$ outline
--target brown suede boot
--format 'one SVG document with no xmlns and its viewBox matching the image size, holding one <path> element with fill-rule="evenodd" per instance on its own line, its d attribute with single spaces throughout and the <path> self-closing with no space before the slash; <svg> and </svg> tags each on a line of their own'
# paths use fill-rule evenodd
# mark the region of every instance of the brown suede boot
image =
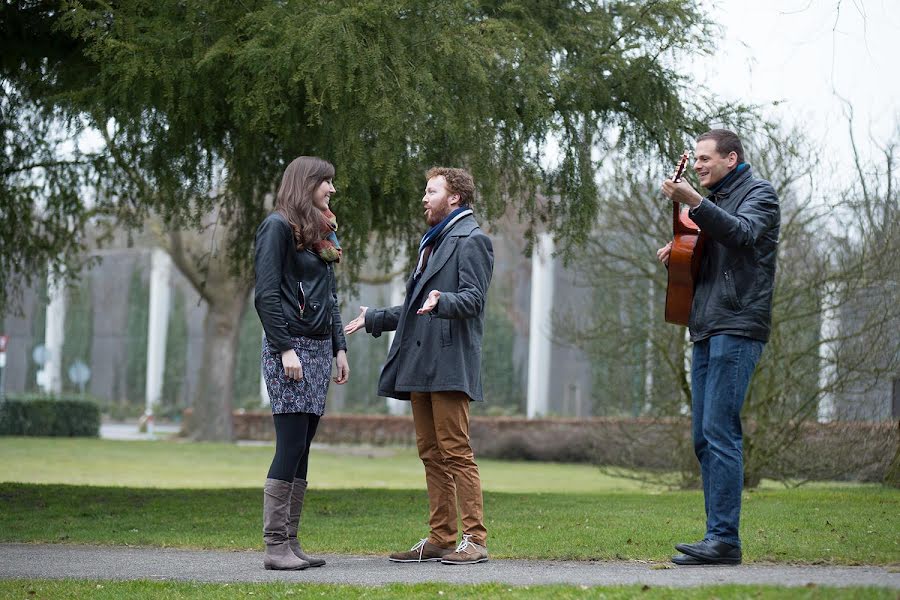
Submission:
<svg viewBox="0 0 900 600">
<path fill-rule="evenodd" d="M 297 557 L 309 563 L 310 567 L 320 567 L 326 564 L 325 560 L 311 557 L 305 554 L 297 538 L 298 532 L 305 495 L 307 487 L 307 481 L 299 478 L 294 478 L 290 506 L 290 514 L 287 529 L 287 534 L 291 550 Z"/>
<path fill-rule="evenodd" d="M 309 567 L 309 563 L 295 556 L 290 547 L 288 540 L 288 521 L 292 487 L 292 483 L 275 479 L 267 479 L 264 488 L 263 538 L 266 546 L 264 561 L 264 567 L 268 570 L 300 570 Z"/>
</svg>

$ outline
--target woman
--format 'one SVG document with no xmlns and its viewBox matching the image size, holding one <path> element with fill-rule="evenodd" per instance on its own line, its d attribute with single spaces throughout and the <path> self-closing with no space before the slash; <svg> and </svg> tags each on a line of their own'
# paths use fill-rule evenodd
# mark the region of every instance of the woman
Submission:
<svg viewBox="0 0 900 600">
<path fill-rule="evenodd" d="M 330 197 L 335 193 L 333 165 L 319 158 L 302 156 L 295 159 L 285 170 L 272 213 L 258 227 L 255 246 L 255 306 L 265 331 L 262 352 L 262 366 L 273 413 L 276 436 L 276 449 L 264 488 L 264 514 L 265 568 L 292 570 L 324 565 L 325 561 L 307 556 L 296 538 L 305 494 L 309 450 L 324 408 L 334 356 L 337 368 L 334 383 L 343 384 L 348 380 L 349 370 L 335 285 L 334 264 L 340 260 L 341 250 L 335 234 L 338 223 L 329 209 Z"/>
</svg>

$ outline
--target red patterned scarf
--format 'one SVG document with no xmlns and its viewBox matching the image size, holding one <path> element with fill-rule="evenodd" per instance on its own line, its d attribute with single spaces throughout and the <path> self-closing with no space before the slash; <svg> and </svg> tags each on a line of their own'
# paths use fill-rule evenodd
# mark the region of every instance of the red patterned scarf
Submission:
<svg viewBox="0 0 900 600">
<path fill-rule="evenodd" d="M 321 258 L 327 262 L 340 262 L 342 255 L 342 249 L 338 240 L 336 233 L 338 227 L 336 217 L 328 208 L 321 213 L 323 217 L 321 231 L 324 238 L 312 244 L 312 248 Z"/>
</svg>

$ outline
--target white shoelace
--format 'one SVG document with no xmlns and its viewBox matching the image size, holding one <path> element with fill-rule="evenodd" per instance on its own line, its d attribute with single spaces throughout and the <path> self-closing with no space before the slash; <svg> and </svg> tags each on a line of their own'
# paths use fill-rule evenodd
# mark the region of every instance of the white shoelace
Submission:
<svg viewBox="0 0 900 600">
<path fill-rule="evenodd" d="M 418 550 L 419 554 L 419 559 L 421 562 L 424 550 L 424 546 L 428 538 L 423 538 L 415 545 L 409 551 L 414 551 Z"/>
<path fill-rule="evenodd" d="M 471 534 L 464 534 L 462 540 L 455 550 L 456 553 L 460 553 L 462 552 L 471 546 L 474 550 L 475 544 L 470 541 Z"/>
</svg>

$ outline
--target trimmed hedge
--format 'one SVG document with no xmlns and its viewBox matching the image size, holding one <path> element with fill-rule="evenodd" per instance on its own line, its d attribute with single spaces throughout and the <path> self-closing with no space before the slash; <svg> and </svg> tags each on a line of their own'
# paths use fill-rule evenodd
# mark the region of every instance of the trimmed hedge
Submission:
<svg viewBox="0 0 900 600">
<path fill-rule="evenodd" d="M 471 418 L 470 440 L 478 458 L 592 463 L 604 467 L 659 471 L 695 472 L 697 468 L 690 439 L 690 417 L 666 418 L 622 418 L 608 417 L 528 419 L 517 417 L 478 417 Z M 790 431 L 798 438 L 794 444 L 759 463 L 758 476 L 780 480 L 845 480 L 879 482 L 884 480 L 894 457 L 900 457 L 900 427 L 897 422 L 865 422 L 803 423 Z M 319 422 L 316 441 L 335 444 L 415 445 L 415 432 L 411 416 L 329 414 Z M 233 411 L 232 420 L 236 439 L 257 440 L 275 440 L 271 411 Z M 182 435 L 191 436 L 194 430 L 193 413 L 187 408 L 182 425 Z M 745 434 L 752 434 L 759 444 L 768 443 L 752 422 L 745 422 Z"/>
<path fill-rule="evenodd" d="M 100 426 L 100 408 L 95 402 L 79 398 L 63 397 L 57 399 L 45 396 L 8 398 L 0 403 L 0 435 L 70 437 L 98 437 Z"/>
</svg>

